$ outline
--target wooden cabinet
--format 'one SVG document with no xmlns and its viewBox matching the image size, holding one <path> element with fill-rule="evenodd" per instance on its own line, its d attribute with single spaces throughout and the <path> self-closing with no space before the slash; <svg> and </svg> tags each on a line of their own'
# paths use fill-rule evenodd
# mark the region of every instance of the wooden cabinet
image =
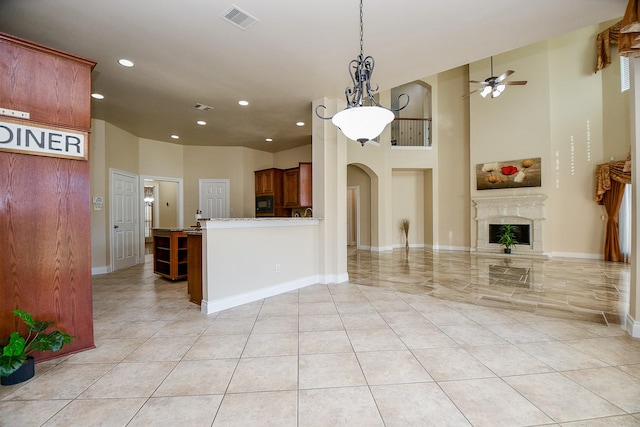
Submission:
<svg viewBox="0 0 640 427">
<path fill-rule="evenodd" d="M 256 213 L 256 216 L 264 217 L 264 216 L 287 217 L 291 216 L 293 208 L 303 208 L 312 206 L 312 164 L 309 162 L 303 162 L 297 167 L 284 170 L 275 168 L 255 171 L 255 193 L 256 197 L 265 196 L 273 196 L 273 213 Z"/>
<path fill-rule="evenodd" d="M 312 173 L 311 162 L 299 163 L 299 167 L 284 170 L 283 175 L 283 204 L 285 208 L 308 207 L 312 206 Z"/>
<path fill-rule="evenodd" d="M 180 230 L 154 229 L 153 234 L 154 260 L 154 273 L 159 274 L 172 280 L 187 279 L 188 258 L 187 234 Z"/>
<path fill-rule="evenodd" d="M 37 361 L 94 348 L 92 296 L 90 184 L 90 168 L 88 160 L 63 158 L 2 151 L 0 155 L 0 236 L 3 243 L 0 247 L 0 337 L 7 337 L 19 323 L 11 311 L 17 308 L 30 312 L 34 318 L 55 322 L 57 328 L 75 337 L 57 353 L 34 353 Z M 91 72 L 95 62 L 0 33 L 0 107 L 30 113 L 29 120 L 0 116 L 0 122 L 18 122 L 24 126 L 49 126 L 72 132 L 91 132 Z"/>
<path fill-rule="evenodd" d="M 255 196 L 272 196 L 272 203 L 273 207 L 272 212 L 264 213 L 256 213 L 256 216 L 263 217 L 272 217 L 289 216 L 290 214 L 287 210 L 283 208 L 283 194 L 282 190 L 283 172 L 281 169 L 273 168 L 255 171 Z"/>
<path fill-rule="evenodd" d="M 275 182 L 277 177 L 275 176 L 280 174 L 277 169 L 272 168 L 264 170 L 255 171 L 255 192 L 256 196 L 261 195 L 273 195 L 277 182 Z"/>
<path fill-rule="evenodd" d="M 202 235 L 198 232 L 189 232 L 187 238 L 188 266 L 187 268 L 188 292 L 190 296 L 190 301 L 196 304 L 200 305 L 202 300 Z"/>
</svg>

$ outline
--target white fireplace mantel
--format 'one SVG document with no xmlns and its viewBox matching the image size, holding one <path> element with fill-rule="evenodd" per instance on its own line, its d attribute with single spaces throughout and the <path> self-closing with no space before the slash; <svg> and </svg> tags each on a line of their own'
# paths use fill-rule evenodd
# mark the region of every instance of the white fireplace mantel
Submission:
<svg viewBox="0 0 640 427">
<path fill-rule="evenodd" d="M 489 243 L 489 224 L 529 224 L 531 245 L 517 245 L 513 253 L 525 255 L 543 255 L 543 238 L 544 208 L 547 195 L 538 194 L 535 195 L 472 198 L 476 208 L 477 236 L 476 248 L 478 252 L 495 253 L 501 253 L 500 245 L 493 243 Z"/>
</svg>

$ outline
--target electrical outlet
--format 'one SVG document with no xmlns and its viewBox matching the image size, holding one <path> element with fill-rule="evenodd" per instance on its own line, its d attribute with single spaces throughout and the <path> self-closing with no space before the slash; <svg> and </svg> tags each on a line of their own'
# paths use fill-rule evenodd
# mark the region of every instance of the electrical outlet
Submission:
<svg viewBox="0 0 640 427">
<path fill-rule="evenodd" d="M 278 273 L 280 272 L 280 264 L 276 264 L 275 267 L 275 272 Z"/>
</svg>

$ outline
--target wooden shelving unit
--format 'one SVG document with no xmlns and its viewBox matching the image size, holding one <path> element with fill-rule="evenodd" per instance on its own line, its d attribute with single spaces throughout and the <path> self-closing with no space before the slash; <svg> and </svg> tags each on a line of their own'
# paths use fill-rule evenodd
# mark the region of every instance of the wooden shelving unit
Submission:
<svg viewBox="0 0 640 427">
<path fill-rule="evenodd" d="M 154 262 L 154 273 L 158 274 L 173 280 L 182 280 L 187 278 L 188 264 L 188 257 L 187 234 L 180 230 L 154 229 L 153 234 Z"/>
</svg>

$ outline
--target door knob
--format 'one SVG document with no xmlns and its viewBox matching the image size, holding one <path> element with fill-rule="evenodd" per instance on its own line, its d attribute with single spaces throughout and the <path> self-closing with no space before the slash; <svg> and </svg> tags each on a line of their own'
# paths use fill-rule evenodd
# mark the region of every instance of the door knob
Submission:
<svg viewBox="0 0 640 427">
<path fill-rule="evenodd" d="M 116 225 L 115 224 L 114 229 L 118 229 L 119 227 L 120 226 Z"/>
</svg>

